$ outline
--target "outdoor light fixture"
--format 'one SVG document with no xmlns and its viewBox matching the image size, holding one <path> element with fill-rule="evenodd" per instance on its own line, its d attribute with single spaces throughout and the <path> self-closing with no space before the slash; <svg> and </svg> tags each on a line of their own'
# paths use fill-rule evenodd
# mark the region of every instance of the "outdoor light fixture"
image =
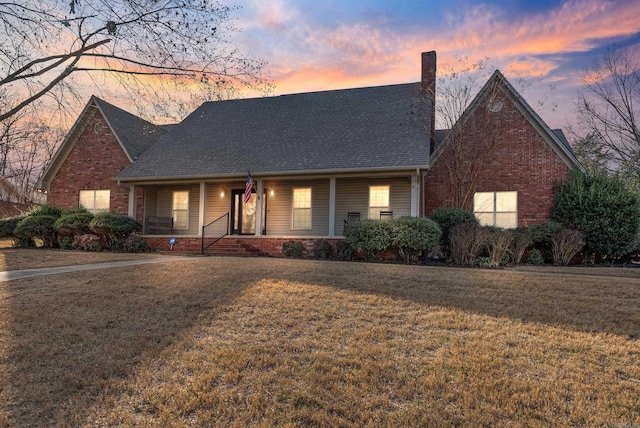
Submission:
<svg viewBox="0 0 640 428">
<path fill-rule="evenodd" d="M 223 198 L 225 197 L 225 191 L 223 188 L 220 193 L 220 197 Z"/>
<path fill-rule="evenodd" d="M 275 190 L 272 188 L 269 193 L 270 196 L 273 197 L 275 196 Z"/>
</svg>

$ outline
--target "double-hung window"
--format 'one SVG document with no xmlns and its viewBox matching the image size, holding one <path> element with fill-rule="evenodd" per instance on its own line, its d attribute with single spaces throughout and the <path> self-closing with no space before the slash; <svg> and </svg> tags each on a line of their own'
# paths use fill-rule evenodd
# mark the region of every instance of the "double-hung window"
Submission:
<svg viewBox="0 0 640 428">
<path fill-rule="evenodd" d="M 370 186 L 369 203 L 369 219 L 379 220 L 381 211 L 390 211 L 390 186 L 386 185 L 377 185 L 375 186 Z"/>
<path fill-rule="evenodd" d="M 83 207 L 89 211 L 95 214 L 102 212 L 108 212 L 110 203 L 110 190 L 81 190 L 79 193 L 79 205 Z"/>
<path fill-rule="evenodd" d="M 518 223 L 517 220 L 517 192 L 513 191 L 507 192 L 476 192 L 474 196 L 474 213 L 476 217 L 482 225 L 495 226 L 503 228 L 516 228 Z"/>
<path fill-rule="evenodd" d="M 189 191 L 173 191 L 173 209 L 172 213 L 173 217 L 173 225 L 174 229 L 189 229 Z"/>
<path fill-rule="evenodd" d="M 312 206 L 312 188 L 294 188 L 293 191 L 292 218 L 292 229 L 303 230 L 311 229 L 312 224 L 311 220 Z"/>
</svg>

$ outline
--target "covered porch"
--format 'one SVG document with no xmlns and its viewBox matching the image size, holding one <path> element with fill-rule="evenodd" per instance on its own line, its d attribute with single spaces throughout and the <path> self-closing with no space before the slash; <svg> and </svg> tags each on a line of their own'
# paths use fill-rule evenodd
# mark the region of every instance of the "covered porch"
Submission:
<svg viewBox="0 0 640 428">
<path fill-rule="evenodd" d="M 245 203 L 246 179 L 215 179 L 198 181 L 136 184 L 134 188 L 143 189 L 143 234 L 153 248 L 162 250 L 173 249 L 197 253 L 212 245 L 219 248 L 233 244 L 238 253 L 241 247 L 253 251 L 253 255 L 281 255 L 282 242 L 297 240 L 311 248 L 314 241 L 322 238 L 331 242 L 342 239 L 346 222 L 367 219 L 377 220 L 421 215 L 421 170 L 413 170 L 361 175 L 273 177 L 254 176 L 250 195 Z M 130 207 L 131 215 L 136 207 Z"/>
</svg>

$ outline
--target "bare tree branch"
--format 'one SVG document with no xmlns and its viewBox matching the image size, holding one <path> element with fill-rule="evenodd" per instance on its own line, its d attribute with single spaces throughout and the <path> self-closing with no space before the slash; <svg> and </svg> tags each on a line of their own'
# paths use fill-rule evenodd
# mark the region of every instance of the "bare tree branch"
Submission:
<svg viewBox="0 0 640 428">
<path fill-rule="evenodd" d="M 237 87 L 270 87 L 261 72 L 264 62 L 243 56 L 224 33 L 235 30 L 229 17 L 234 9 L 215 2 L 196 0 L 101 0 L 65 3 L 34 0 L 22 0 L 18 2 L 0 2 L 0 22 L 10 37 L 0 48 L 0 88 L 12 85 L 11 91 L 18 96 L 14 105 L 0 104 L 0 121 L 18 112 L 36 100 L 47 94 L 57 97 L 52 91 L 64 89 L 59 85 L 75 72 L 137 75 L 161 77 L 167 79 L 189 79 L 202 88 L 210 82 L 202 76 L 218 76 L 211 84 L 220 88 L 221 81 Z M 163 94 L 162 101 L 169 103 L 175 101 L 168 92 Z M 130 84 L 144 85 L 143 81 L 129 81 Z"/>
<path fill-rule="evenodd" d="M 631 184 L 637 187 L 640 183 L 635 177 L 640 176 L 640 131 L 638 123 L 640 112 L 640 61 L 633 51 L 628 48 L 619 49 L 614 46 L 610 49 L 586 71 L 583 77 L 583 87 L 579 92 L 575 104 L 579 122 L 579 132 L 574 131 L 575 144 L 582 162 L 592 165 L 599 165 L 607 170 L 622 174 L 636 182 Z"/>
</svg>

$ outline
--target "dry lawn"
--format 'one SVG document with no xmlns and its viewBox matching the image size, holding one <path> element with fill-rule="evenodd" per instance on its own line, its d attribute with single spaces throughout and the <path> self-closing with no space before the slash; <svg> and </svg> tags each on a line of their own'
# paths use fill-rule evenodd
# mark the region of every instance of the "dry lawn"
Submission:
<svg viewBox="0 0 640 428">
<path fill-rule="evenodd" d="M 275 259 L 187 258 L 180 261 L 58 275 L 0 283 L 0 426 L 528 426 L 637 426 L 640 422 L 640 269 L 585 269 L 483 270 Z M 47 263 L 104 261 L 114 255 L 51 251 L 0 250 L 6 268 Z"/>
</svg>

